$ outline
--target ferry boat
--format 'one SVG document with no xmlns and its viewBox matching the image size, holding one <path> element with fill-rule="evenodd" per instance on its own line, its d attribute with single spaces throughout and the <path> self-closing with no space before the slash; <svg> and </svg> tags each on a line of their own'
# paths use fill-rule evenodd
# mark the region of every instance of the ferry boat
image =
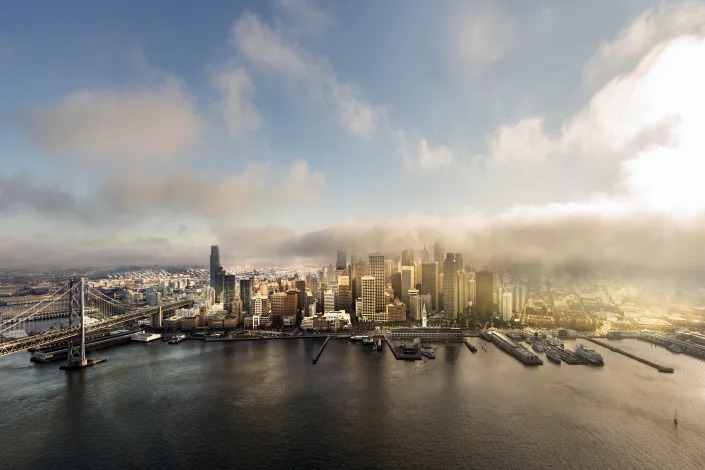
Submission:
<svg viewBox="0 0 705 470">
<path fill-rule="evenodd" d="M 359 342 L 363 340 L 367 336 L 359 335 L 354 335 L 356 336 L 351 336 L 349 339 L 350 342 Z"/>
<path fill-rule="evenodd" d="M 576 346 L 575 353 L 577 356 L 586 360 L 593 365 L 604 365 L 603 359 L 601 355 L 596 351 L 592 349 L 587 348 L 580 344 Z"/>
<path fill-rule="evenodd" d="M 435 359 L 435 351 L 433 348 L 429 349 L 424 348 L 423 350 L 422 348 L 421 354 L 430 359 Z"/>
<path fill-rule="evenodd" d="M 683 352 L 681 348 L 677 345 L 673 343 L 666 348 L 670 351 L 674 353 L 678 354 Z"/>
<path fill-rule="evenodd" d="M 177 344 L 185 340 L 187 335 L 181 334 L 178 335 L 174 336 L 167 342 L 170 344 Z"/>
<path fill-rule="evenodd" d="M 532 349 L 537 352 L 539 353 L 543 353 L 545 350 L 544 346 L 538 342 L 537 343 L 536 341 L 532 343 Z"/>
<path fill-rule="evenodd" d="M 552 336 L 548 336 L 547 338 L 546 336 L 546 340 L 550 346 L 556 347 L 562 349 L 564 349 L 564 342 Z"/>
<path fill-rule="evenodd" d="M 559 364 L 561 363 L 561 355 L 559 351 L 553 348 L 550 347 L 546 349 L 546 354 L 547 358 Z"/>
<path fill-rule="evenodd" d="M 372 345 L 375 341 L 374 339 L 368 336 L 364 336 L 362 339 L 362 344 L 365 345 Z"/>
</svg>

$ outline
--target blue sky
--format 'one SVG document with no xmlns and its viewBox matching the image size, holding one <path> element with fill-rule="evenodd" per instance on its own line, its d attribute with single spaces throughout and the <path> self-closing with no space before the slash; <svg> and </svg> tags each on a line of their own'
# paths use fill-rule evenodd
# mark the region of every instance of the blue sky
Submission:
<svg viewBox="0 0 705 470">
<path fill-rule="evenodd" d="M 680 225 L 669 237 L 698 238 L 705 198 L 687 177 L 702 168 L 700 143 L 689 123 L 700 119 L 695 104 L 704 98 L 696 85 L 681 78 L 703 74 L 695 64 L 705 39 L 704 2 L 599 1 L 595 2 L 328 2 L 276 0 L 257 2 L 208 2 L 207 7 L 189 2 L 74 2 L 37 8 L 17 2 L 6 6 L 0 19 L 0 131 L 2 162 L 0 169 L 1 256 L 7 265 L 199 262 L 206 246 L 217 242 L 232 264 L 325 260 L 338 247 L 360 252 L 429 244 L 438 237 L 488 263 L 493 259 L 522 260 L 613 259 L 615 252 L 626 253 L 623 263 L 637 263 L 652 247 L 631 248 L 644 220 L 661 226 Z M 556 248 L 555 238 L 580 240 L 582 226 L 601 226 L 609 235 L 598 246 Z M 666 265 L 683 263 L 675 254 L 662 262 Z"/>
</svg>

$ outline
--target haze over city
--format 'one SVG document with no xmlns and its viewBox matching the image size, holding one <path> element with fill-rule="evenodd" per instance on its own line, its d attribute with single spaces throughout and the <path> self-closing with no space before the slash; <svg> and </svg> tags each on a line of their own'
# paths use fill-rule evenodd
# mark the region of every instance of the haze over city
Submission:
<svg viewBox="0 0 705 470">
<path fill-rule="evenodd" d="M 702 189 L 705 105 L 705 5 L 701 2 L 386 2 L 381 5 L 284 0 L 268 2 L 211 2 L 206 9 L 184 2 L 46 4 L 40 9 L 21 3 L 6 4 L 0 22 L 0 51 L 2 167 L 0 171 L 0 257 L 3 267 L 202 263 L 205 245 L 220 244 L 224 257 L 238 264 L 322 263 L 339 246 L 358 254 L 431 244 L 439 238 L 478 262 L 540 262 L 549 265 L 584 262 L 605 266 L 698 269 L 704 264 L 705 193 Z M 32 17 L 32 29 L 20 20 Z"/>
</svg>

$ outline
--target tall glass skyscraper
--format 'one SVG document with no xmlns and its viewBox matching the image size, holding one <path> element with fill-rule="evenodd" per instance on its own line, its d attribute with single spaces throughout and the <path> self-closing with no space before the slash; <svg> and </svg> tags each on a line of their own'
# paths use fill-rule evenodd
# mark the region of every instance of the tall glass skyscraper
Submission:
<svg viewBox="0 0 705 470">
<path fill-rule="evenodd" d="M 219 248 L 216 244 L 211 246 L 210 261 L 210 286 L 215 288 L 216 286 L 217 269 L 220 267 Z"/>
</svg>

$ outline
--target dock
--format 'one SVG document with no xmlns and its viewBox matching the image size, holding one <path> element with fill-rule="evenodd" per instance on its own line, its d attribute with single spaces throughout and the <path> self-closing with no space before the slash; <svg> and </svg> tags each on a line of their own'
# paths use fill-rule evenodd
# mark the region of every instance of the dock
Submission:
<svg viewBox="0 0 705 470">
<path fill-rule="evenodd" d="M 596 344 L 612 351 L 618 353 L 652 367 L 662 373 L 673 373 L 674 369 L 670 367 L 666 367 L 658 364 L 625 351 L 597 340 L 590 338 L 587 337 L 583 338 Z"/>
<path fill-rule="evenodd" d="M 420 350 L 420 348 L 416 347 L 414 348 L 414 352 L 404 352 L 402 347 L 398 347 L 400 348 L 395 347 L 391 340 L 385 334 L 384 340 L 387 344 L 389 348 L 392 352 L 396 360 L 421 360 L 422 356 Z M 418 346 L 418 344 L 415 345 Z"/>
<path fill-rule="evenodd" d="M 313 357 L 312 363 L 315 365 L 323 352 L 328 343 L 331 338 L 331 336 L 327 336 L 325 340 L 320 349 L 314 358 Z"/>
</svg>

